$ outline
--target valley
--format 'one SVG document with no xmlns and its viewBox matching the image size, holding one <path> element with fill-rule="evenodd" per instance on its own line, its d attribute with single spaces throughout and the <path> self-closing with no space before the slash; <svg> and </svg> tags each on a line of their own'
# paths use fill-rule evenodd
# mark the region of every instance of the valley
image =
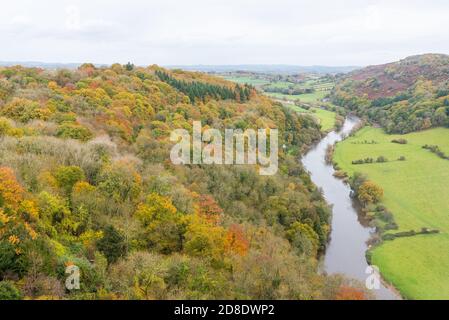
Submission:
<svg viewBox="0 0 449 320">
<path fill-rule="evenodd" d="M 336 119 L 335 106 L 328 102 L 324 101 L 335 85 L 335 79 L 333 75 L 305 74 L 270 74 L 238 71 L 220 74 L 224 79 L 243 85 L 247 84 L 253 86 L 262 93 L 271 98 L 281 103 L 290 109 L 301 114 L 309 115 L 318 121 L 323 132 L 327 132 L 335 127 L 336 123 Z"/>
</svg>

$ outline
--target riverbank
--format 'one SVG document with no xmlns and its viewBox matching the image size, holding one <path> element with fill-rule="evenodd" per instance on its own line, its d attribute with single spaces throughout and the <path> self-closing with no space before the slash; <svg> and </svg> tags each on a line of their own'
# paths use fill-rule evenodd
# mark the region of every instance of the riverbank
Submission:
<svg viewBox="0 0 449 320">
<path fill-rule="evenodd" d="M 368 266 L 365 254 L 368 249 L 367 242 L 375 231 L 375 229 L 363 224 L 359 217 L 357 210 L 350 195 L 351 191 L 348 185 L 334 176 L 335 171 L 332 166 L 326 163 L 325 158 L 327 146 L 342 140 L 344 136 L 348 135 L 352 130 L 360 121 L 358 118 L 350 117 L 346 119 L 341 131 L 337 133 L 333 131 L 329 133 L 314 147 L 303 157 L 302 162 L 306 170 L 310 172 L 311 178 L 315 185 L 322 189 L 324 197 L 333 209 L 331 239 L 323 259 L 323 270 L 329 274 L 339 273 L 351 278 L 360 280 L 364 284 L 369 274 L 367 274 Z M 399 299 L 396 293 L 385 286 L 381 285 L 380 289 L 373 292 L 378 299 Z"/>
<path fill-rule="evenodd" d="M 392 215 L 398 229 L 386 229 L 382 221 L 374 220 L 374 226 L 380 230 L 383 236 L 404 233 L 412 235 L 382 242 L 371 250 L 371 261 L 380 268 L 382 275 L 398 289 L 404 297 L 411 299 L 440 299 L 449 298 L 449 220 L 447 216 L 449 205 L 447 198 L 449 187 L 447 183 L 449 176 L 449 161 L 441 158 L 422 147 L 426 145 L 438 145 L 444 152 L 449 153 L 449 129 L 440 128 L 403 135 L 388 135 L 378 128 L 367 127 L 337 145 L 334 156 L 334 160 L 342 170 L 351 176 L 356 172 L 364 173 L 384 190 L 382 204 Z M 377 159 L 380 155 L 388 161 L 380 163 L 353 164 L 354 160 L 370 158 Z M 431 230 L 439 230 L 438 234 L 413 235 L 412 230 L 418 234 L 424 228 Z M 405 139 L 407 143 L 399 144 L 391 141 Z"/>
</svg>

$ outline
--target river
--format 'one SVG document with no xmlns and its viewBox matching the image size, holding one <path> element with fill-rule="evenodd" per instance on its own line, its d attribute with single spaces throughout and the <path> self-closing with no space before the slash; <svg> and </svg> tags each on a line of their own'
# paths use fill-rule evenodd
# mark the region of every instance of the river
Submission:
<svg viewBox="0 0 449 320">
<path fill-rule="evenodd" d="M 322 189 L 325 199 L 333 207 L 332 226 L 330 241 L 323 259 L 323 267 L 325 272 L 329 274 L 339 273 L 351 278 L 361 280 L 364 284 L 369 274 L 366 274 L 368 265 L 365 255 L 368 248 L 367 241 L 375 230 L 362 221 L 359 216 L 356 206 L 350 195 L 351 188 L 341 180 L 334 177 L 333 175 L 335 171 L 331 165 L 326 164 L 325 157 L 326 150 L 328 145 L 333 145 L 336 141 L 341 141 L 343 136 L 349 134 L 360 120 L 355 117 L 348 117 L 345 122 L 343 127 L 340 132 L 332 131 L 303 157 L 302 162 L 305 168 L 310 172 L 312 180 L 318 187 Z M 392 289 L 388 288 L 381 284 L 380 288 L 373 291 L 377 299 L 382 299 L 386 300 L 395 299 L 399 299 L 399 297 Z"/>
</svg>

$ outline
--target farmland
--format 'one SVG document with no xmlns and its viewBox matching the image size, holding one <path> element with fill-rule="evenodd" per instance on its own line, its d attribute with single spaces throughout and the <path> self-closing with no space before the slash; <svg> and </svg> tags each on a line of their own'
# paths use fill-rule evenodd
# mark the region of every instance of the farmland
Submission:
<svg viewBox="0 0 449 320">
<path fill-rule="evenodd" d="M 391 241 L 385 241 L 371 251 L 372 263 L 378 266 L 383 276 L 399 290 L 404 297 L 414 299 L 449 298 L 449 279 L 448 275 L 449 265 L 449 202 L 447 198 L 449 191 L 449 161 L 441 158 L 421 146 L 427 145 L 437 145 L 444 153 L 449 154 L 449 129 L 439 128 L 402 135 L 388 135 L 378 128 L 366 127 L 355 135 L 338 144 L 334 156 L 334 160 L 342 170 L 352 175 L 356 172 L 364 173 L 373 181 L 384 189 L 382 203 L 393 214 L 394 220 L 398 226 L 398 230 L 386 231 L 390 233 L 413 230 L 418 231 L 424 228 L 440 230 L 438 234 L 430 234 L 399 238 Z M 375 158 L 383 156 L 389 160 L 384 163 L 377 163 L 353 165 L 352 161 L 365 158 Z M 392 143 L 392 139 L 405 139 L 409 142 L 403 145 Z M 405 157 L 405 161 L 399 161 L 399 157 Z"/>
<path fill-rule="evenodd" d="M 317 103 L 326 97 L 334 87 L 333 75 L 322 76 L 311 74 L 286 75 L 255 73 L 245 73 L 237 72 L 234 73 L 220 75 L 225 79 L 236 83 L 252 85 L 267 95 L 273 98 L 283 100 L 294 101 L 298 100 L 301 102 L 309 104 L 312 103 Z"/>
<path fill-rule="evenodd" d="M 325 132 L 331 130 L 335 125 L 336 119 L 336 115 L 334 112 L 319 108 L 315 108 L 305 109 L 290 103 L 284 103 L 287 107 L 299 113 L 308 114 L 316 118 L 320 124 L 321 126 L 321 130 Z"/>
<path fill-rule="evenodd" d="M 250 73 L 246 74 L 234 73 L 233 74 L 223 75 L 224 79 L 240 84 L 248 84 L 255 87 L 266 95 L 281 102 L 287 107 L 300 113 L 306 113 L 311 115 L 319 121 L 322 131 L 327 131 L 335 127 L 335 112 L 322 109 L 318 105 L 328 94 L 333 87 L 334 83 L 329 76 L 305 75 L 287 76 L 279 75 Z M 299 103 L 305 107 L 303 108 L 293 103 L 295 101 Z"/>
</svg>

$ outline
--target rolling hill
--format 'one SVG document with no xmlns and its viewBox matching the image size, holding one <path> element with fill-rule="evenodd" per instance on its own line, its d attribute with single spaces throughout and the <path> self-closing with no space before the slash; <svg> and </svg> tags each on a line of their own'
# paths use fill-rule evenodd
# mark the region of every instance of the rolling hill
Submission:
<svg viewBox="0 0 449 320">
<path fill-rule="evenodd" d="M 374 66 L 370 66 L 350 73 L 339 80 L 332 95 L 332 99 L 335 104 L 345 107 L 380 124 L 390 133 L 405 133 L 422 130 L 437 126 L 449 126 L 449 56 L 442 54 L 427 54 L 409 57 L 397 62 Z"/>
</svg>

